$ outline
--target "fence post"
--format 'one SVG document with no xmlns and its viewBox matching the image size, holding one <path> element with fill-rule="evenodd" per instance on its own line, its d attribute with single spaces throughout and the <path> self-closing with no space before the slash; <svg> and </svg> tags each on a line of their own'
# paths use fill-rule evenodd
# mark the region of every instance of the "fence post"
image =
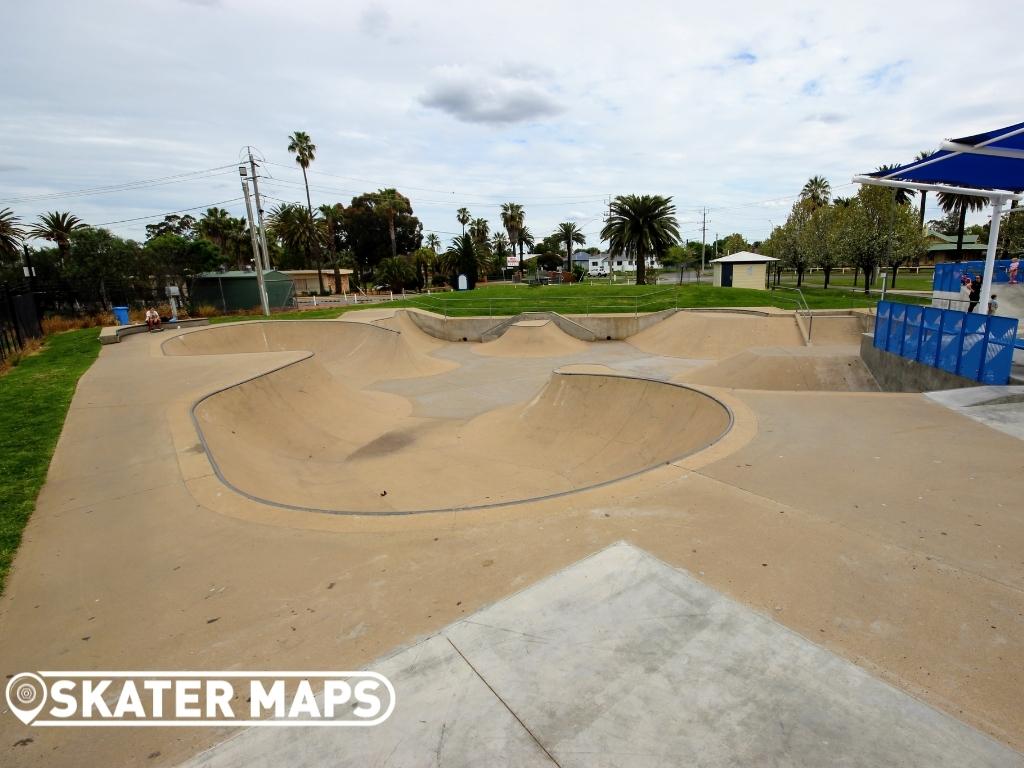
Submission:
<svg viewBox="0 0 1024 768">
<path fill-rule="evenodd" d="M 19 349 L 24 348 L 24 342 L 21 331 L 20 322 L 15 309 L 9 283 L 5 283 L 4 288 L 5 300 L 7 307 L 7 312 L 10 318 L 11 324 L 14 330 L 16 342 Z"/>
</svg>

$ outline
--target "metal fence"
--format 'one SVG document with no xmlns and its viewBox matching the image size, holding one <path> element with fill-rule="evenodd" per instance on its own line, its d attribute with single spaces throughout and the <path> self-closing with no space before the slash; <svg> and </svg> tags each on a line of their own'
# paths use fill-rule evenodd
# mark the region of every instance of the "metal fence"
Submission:
<svg viewBox="0 0 1024 768">
<path fill-rule="evenodd" d="M 873 347 L 985 384 L 1004 385 L 1009 381 L 1018 326 L 1017 318 L 968 313 L 962 311 L 882 301 L 877 304 Z"/>
<path fill-rule="evenodd" d="M 12 354 L 22 349 L 28 339 L 40 337 L 42 334 L 33 295 L 29 292 L 24 292 L 5 283 L 0 288 L 0 362 L 4 361 Z"/>
</svg>

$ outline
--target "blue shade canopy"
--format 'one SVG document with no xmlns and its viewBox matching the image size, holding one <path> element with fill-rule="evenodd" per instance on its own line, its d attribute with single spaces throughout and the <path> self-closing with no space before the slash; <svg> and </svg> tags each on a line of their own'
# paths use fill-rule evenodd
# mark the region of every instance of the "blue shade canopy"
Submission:
<svg viewBox="0 0 1024 768">
<path fill-rule="evenodd" d="M 889 180 L 1019 192 L 1024 191 L 1024 122 L 1001 129 L 966 137 L 943 143 L 943 148 L 924 159 L 892 169 L 866 174 L 872 177 Z"/>
</svg>

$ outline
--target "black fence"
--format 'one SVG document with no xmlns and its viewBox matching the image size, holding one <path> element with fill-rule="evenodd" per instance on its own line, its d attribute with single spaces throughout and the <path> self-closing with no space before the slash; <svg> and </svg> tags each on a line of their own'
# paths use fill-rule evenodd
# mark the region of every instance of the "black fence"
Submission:
<svg viewBox="0 0 1024 768">
<path fill-rule="evenodd" d="M 26 341 L 31 338 L 39 338 L 42 334 L 39 316 L 33 294 L 22 287 L 5 284 L 0 287 L 0 362 L 4 361 L 12 354 L 24 348 Z"/>
</svg>

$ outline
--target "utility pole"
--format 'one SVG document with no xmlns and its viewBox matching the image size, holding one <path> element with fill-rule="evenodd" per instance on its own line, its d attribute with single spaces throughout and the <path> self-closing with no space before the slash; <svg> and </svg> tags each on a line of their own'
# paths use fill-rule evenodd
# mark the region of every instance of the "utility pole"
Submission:
<svg viewBox="0 0 1024 768">
<path fill-rule="evenodd" d="M 702 210 L 702 232 L 701 255 L 701 271 L 698 277 L 698 284 L 700 283 L 700 279 L 705 269 L 705 259 L 706 237 L 706 216 L 707 210 L 705 206 Z"/>
<path fill-rule="evenodd" d="M 263 210 L 260 198 L 258 186 L 258 178 L 256 170 L 257 166 L 252 154 L 251 147 L 247 147 L 249 163 L 251 169 L 251 173 L 258 223 L 259 227 L 260 241 L 262 247 L 263 259 L 262 263 L 265 270 L 270 270 L 269 254 L 265 229 L 263 215 Z"/>
<path fill-rule="evenodd" d="M 262 309 L 265 316 L 270 317 L 269 303 L 264 278 L 263 260 L 261 256 L 258 238 L 255 227 L 247 182 L 246 184 L 248 170 L 245 164 L 240 164 L 239 169 L 253 251 L 258 291 Z"/>
</svg>

